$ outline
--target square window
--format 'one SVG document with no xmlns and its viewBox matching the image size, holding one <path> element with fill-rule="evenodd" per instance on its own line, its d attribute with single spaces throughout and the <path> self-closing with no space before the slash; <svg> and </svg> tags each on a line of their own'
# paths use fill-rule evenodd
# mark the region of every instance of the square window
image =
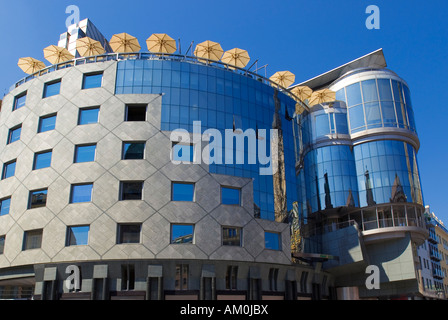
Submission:
<svg viewBox="0 0 448 320">
<path fill-rule="evenodd" d="M 144 159 L 145 143 L 143 142 L 126 142 L 124 143 L 123 144 L 123 153 L 122 158 L 123 160 L 136 159 Z"/>
<path fill-rule="evenodd" d="M 145 105 L 127 105 L 126 108 L 126 116 L 125 121 L 146 121 L 146 116 L 147 106 Z"/>
<path fill-rule="evenodd" d="M 61 81 L 60 79 L 58 80 L 47 83 L 45 83 L 44 88 L 43 98 L 47 98 L 52 96 L 57 95 L 60 93 Z"/>
<path fill-rule="evenodd" d="M 5 199 L 0 200 L 0 216 L 3 216 L 9 214 L 10 208 L 11 198 L 9 197 L 7 198 L 3 198 Z"/>
<path fill-rule="evenodd" d="M 22 250 L 27 250 L 41 248 L 43 230 L 41 229 L 37 229 L 39 230 L 35 230 L 25 231 L 24 236 L 23 246 Z"/>
<path fill-rule="evenodd" d="M 84 89 L 97 88 L 102 86 L 103 72 L 99 73 L 85 74 L 83 78 L 83 82 L 82 89 Z"/>
<path fill-rule="evenodd" d="M 69 226 L 67 229 L 67 237 L 66 246 L 87 245 L 88 243 L 88 236 L 90 228 L 89 226 Z"/>
<path fill-rule="evenodd" d="M 89 202 L 91 201 L 92 195 L 93 183 L 89 183 L 87 184 L 82 184 L 72 185 L 71 190 L 71 194 L 70 203 L 78 203 Z"/>
<path fill-rule="evenodd" d="M 8 139 L 7 144 L 10 144 L 16 141 L 20 140 L 21 133 L 21 129 L 22 129 L 21 125 L 19 126 L 18 126 L 9 130 Z"/>
<path fill-rule="evenodd" d="M 94 107 L 96 108 L 88 108 L 80 109 L 78 124 L 79 125 L 85 125 L 89 124 L 98 123 L 99 113 L 99 107 Z"/>
<path fill-rule="evenodd" d="M 240 205 L 240 189 L 228 187 L 223 187 L 222 185 L 221 190 L 221 200 L 222 204 L 229 205 Z"/>
<path fill-rule="evenodd" d="M 11 177 L 13 177 L 15 173 L 16 164 L 16 160 L 14 160 L 4 164 L 3 169 L 2 176 L 2 180 Z"/>
<path fill-rule="evenodd" d="M 14 111 L 26 105 L 26 99 L 27 93 L 26 91 L 18 95 L 14 98 L 13 111 Z"/>
<path fill-rule="evenodd" d="M 35 154 L 33 170 L 36 170 L 44 168 L 50 167 L 51 163 L 52 153 L 52 151 L 44 151 L 46 152 L 37 153 Z"/>
<path fill-rule="evenodd" d="M 4 235 L 0 236 L 0 254 L 3 254 L 4 252 L 5 243 L 6 237 L 7 236 Z"/>
<path fill-rule="evenodd" d="M 135 243 L 140 243 L 141 224 L 119 224 L 118 227 L 118 237 L 117 242 L 118 244 Z"/>
<path fill-rule="evenodd" d="M 47 116 L 41 117 L 39 121 L 38 133 L 41 133 L 53 130 L 55 129 L 56 119 L 56 115 L 49 115 Z"/>
<path fill-rule="evenodd" d="M 29 209 L 32 209 L 46 206 L 46 204 L 48 189 L 42 189 L 40 190 L 31 191 L 30 194 L 30 200 Z"/>
<path fill-rule="evenodd" d="M 265 247 L 266 249 L 275 250 L 281 250 L 280 234 L 275 232 L 271 232 L 265 231 Z"/>
<path fill-rule="evenodd" d="M 174 182 L 172 184 L 172 201 L 194 201 L 194 190 L 195 186 L 194 183 Z"/>
<path fill-rule="evenodd" d="M 171 229 L 171 243 L 174 244 L 178 244 L 193 243 L 194 227 L 194 225 L 180 224 L 172 224 Z"/>
<path fill-rule="evenodd" d="M 172 153 L 173 151 L 172 158 L 175 161 L 180 161 L 185 162 L 183 163 L 189 162 L 193 163 L 194 159 L 194 145 L 190 144 L 186 144 L 174 143 L 173 142 Z"/>
<path fill-rule="evenodd" d="M 74 163 L 78 163 L 91 162 L 95 161 L 96 149 L 96 144 L 93 144 L 89 145 L 79 145 L 75 146 L 75 156 Z"/>
<path fill-rule="evenodd" d="M 222 245 L 233 246 L 241 246 L 241 239 L 242 229 L 238 227 L 223 227 L 222 230 Z"/>
<path fill-rule="evenodd" d="M 142 198 L 143 182 L 121 182 L 121 200 L 142 200 Z"/>
</svg>

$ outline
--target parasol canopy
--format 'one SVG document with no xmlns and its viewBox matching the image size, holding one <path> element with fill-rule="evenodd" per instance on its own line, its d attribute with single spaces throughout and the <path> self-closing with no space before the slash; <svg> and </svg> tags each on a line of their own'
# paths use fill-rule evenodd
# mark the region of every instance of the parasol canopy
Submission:
<svg viewBox="0 0 448 320">
<path fill-rule="evenodd" d="M 131 53 L 140 51 L 141 47 L 139 43 L 137 38 L 130 35 L 126 33 L 119 33 L 121 34 L 117 34 L 113 35 L 109 43 L 113 51 L 117 53 Z"/>
<path fill-rule="evenodd" d="M 83 37 L 85 38 L 81 38 L 76 41 L 76 48 L 80 55 L 85 57 L 99 55 L 105 53 L 105 50 L 99 41 L 97 41 L 89 37 Z"/>
<path fill-rule="evenodd" d="M 302 101 L 304 101 L 310 98 L 313 92 L 313 91 L 310 87 L 306 86 L 296 86 L 290 90 L 291 92 L 292 93 Z"/>
<path fill-rule="evenodd" d="M 148 49 L 150 52 L 159 53 L 173 53 L 177 50 L 176 41 L 168 35 L 167 34 L 159 33 L 155 33 L 150 36 L 146 41 Z"/>
<path fill-rule="evenodd" d="M 247 51 L 242 49 L 236 48 L 235 48 L 224 52 L 224 53 L 221 59 L 222 62 L 234 66 L 241 68 L 243 68 L 249 63 L 250 59 L 250 57 Z"/>
<path fill-rule="evenodd" d="M 313 92 L 310 98 L 309 99 L 309 105 L 311 106 L 322 103 L 327 102 L 335 101 L 335 92 L 329 89 L 324 89 Z"/>
<path fill-rule="evenodd" d="M 47 60 L 52 64 L 59 64 L 59 63 L 71 60 L 75 58 L 75 56 L 69 52 L 66 48 L 60 47 L 53 45 L 51 45 L 43 49 L 44 56 L 46 60 Z"/>
<path fill-rule="evenodd" d="M 289 71 L 279 71 L 270 77 L 270 80 L 279 85 L 282 87 L 286 88 L 293 84 L 295 80 L 295 75 Z"/>
<path fill-rule="evenodd" d="M 18 66 L 26 73 L 28 74 L 32 74 L 46 67 L 44 63 L 43 62 L 38 60 L 31 57 L 27 57 L 23 58 L 20 58 L 18 62 Z"/>
<path fill-rule="evenodd" d="M 206 59 L 219 61 L 223 55 L 224 51 L 219 43 L 208 40 L 198 44 L 196 47 L 193 54 L 199 58 L 204 58 Z"/>
</svg>

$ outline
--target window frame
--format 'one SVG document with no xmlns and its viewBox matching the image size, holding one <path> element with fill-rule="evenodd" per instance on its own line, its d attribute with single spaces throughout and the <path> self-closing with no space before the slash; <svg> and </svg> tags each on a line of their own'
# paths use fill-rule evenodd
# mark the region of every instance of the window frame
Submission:
<svg viewBox="0 0 448 320">
<path fill-rule="evenodd" d="M 170 233 L 170 244 L 178 244 L 183 245 L 194 244 L 195 240 L 195 224 L 181 223 L 173 223 L 171 224 Z M 191 241 L 183 242 L 184 241 L 180 242 L 173 241 L 174 229 L 176 227 L 190 227 L 192 228 L 191 237 Z M 190 234 L 186 234 L 182 236 L 180 237 L 183 237 Z"/>
<path fill-rule="evenodd" d="M 97 145 L 96 143 L 92 143 L 90 144 L 85 144 L 75 145 L 74 156 L 73 163 L 85 163 L 92 162 L 96 161 L 97 149 Z M 93 156 L 93 160 L 85 161 L 79 161 L 78 157 L 79 153 L 79 148 L 94 147 L 92 146 L 96 147 L 94 149 Z"/>
<path fill-rule="evenodd" d="M 117 235 L 116 244 L 140 244 L 142 240 L 142 223 L 118 223 L 117 226 Z M 138 242 L 123 242 L 123 227 L 133 227 L 135 226 L 139 226 L 139 233 Z"/>
<path fill-rule="evenodd" d="M 47 168 L 51 167 L 52 158 L 52 154 L 53 150 L 47 150 L 43 151 L 37 152 L 34 154 L 33 167 L 33 171 Z M 40 156 L 45 154 L 49 154 L 49 153 L 51 154 L 50 158 L 50 162 L 48 166 L 42 167 L 36 168 L 39 159 L 37 158 Z"/>
<path fill-rule="evenodd" d="M 53 113 L 43 116 L 39 117 L 39 121 L 37 133 L 42 133 L 55 130 L 56 125 L 56 121 L 57 113 Z M 42 128 L 42 124 L 43 120 L 46 120 L 51 118 L 55 118 L 54 125 L 52 129 L 44 130 L 43 132 Z"/>
<path fill-rule="evenodd" d="M 8 133 L 7 144 L 8 145 L 13 143 L 17 141 L 20 141 L 21 137 L 22 124 L 20 124 L 18 125 L 13 127 L 9 129 Z M 16 140 L 12 141 L 12 138 L 13 134 L 18 130 L 20 130 L 18 137 Z"/>
<path fill-rule="evenodd" d="M 90 107 L 87 107 L 79 108 L 77 125 L 79 126 L 84 125 L 96 124 L 99 123 L 100 113 L 100 106 L 94 106 Z M 90 111 L 92 110 L 97 110 L 96 121 L 94 122 L 82 123 L 82 113 L 85 111 Z"/>
<path fill-rule="evenodd" d="M 144 160 L 146 155 L 146 141 L 124 141 L 122 144 L 122 160 Z M 143 145 L 143 149 L 142 156 L 141 158 L 125 158 L 126 150 L 125 148 L 127 144 L 132 145 Z"/>
<path fill-rule="evenodd" d="M 31 190 L 29 192 L 28 209 L 28 210 L 35 209 L 43 207 L 47 207 L 46 206 L 48 195 L 48 188 L 41 188 L 43 189 L 39 189 Z M 44 205 L 37 205 L 36 207 L 36 204 L 33 205 L 32 199 L 34 194 L 42 191 L 46 191 L 45 196 L 46 194 Z"/>
<path fill-rule="evenodd" d="M 87 182 L 89 183 L 84 183 L 72 184 L 70 190 L 70 204 L 85 203 L 87 203 L 92 202 L 93 192 L 93 182 Z M 75 197 L 75 191 L 76 187 L 82 187 L 84 186 L 91 186 L 90 191 L 90 196 L 88 201 L 75 201 L 74 195 Z"/>
<path fill-rule="evenodd" d="M 171 201 L 190 202 L 195 202 L 196 194 L 196 186 L 194 182 L 178 181 L 172 181 L 171 184 Z M 193 187 L 193 189 L 192 200 L 176 200 L 175 197 L 175 185 L 192 185 Z"/>
<path fill-rule="evenodd" d="M 0 200 L 0 217 L 3 216 L 8 215 L 10 213 L 11 201 L 11 196 L 7 196 L 9 197 L 5 197 L 1 199 Z M 9 200 L 9 205 L 6 213 L 2 213 L 3 209 L 3 203 L 8 200 Z"/>
<path fill-rule="evenodd" d="M 83 78 L 81 90 L 85 90 L 97 88 L 101 88 L 103 84 L 104 71 L 98 71 L 96 72 L 87 73 L 83 74 Z M 86 87 L 86 79 L 89 77 L 93 77 L 98 76 L 101 75 L 101 79 L 100 84 L 99 86 L 90 87 Z"/>
<path fill-rule="evenodd" d="M 39 249 L 42 247 L 43 233 L 43 229 L 33 229 L 31 230 L 25 230 L 24 233 L 23 238 L 22 251 L 26 251 L 35 249 Z M 28 241 L 30 234 L 31 233 L 35 233 L 30 235 L 35 236 L 40 236 L 39 245 L 40 246 L 32 247 L 28 247 Z"/>
<path fill-rule="evenodd" d="M 17 159 L 15 159 L 4 163 L 3 165 L 2 172 L 1 180 L 4 180 L 15 176 L 16 167 L 17 163 Z M 14 164 L 14 170 L 13 174 L 7 177 L 6 176 L 8 166 Z"/>
<path fill-rule="evenodd" d="M 223 205 L 240 206 L 242 205 L 242 199 L 241 192 L 241 188 L 235 187 L 233 186 L 221 185 L 220 191 L 221 201 L 220 203 Z M 238 203 L 224 203 L 223 200 L 223 191 L 224 189 L 233 190 L 237 190 L 238 192 Z"/>
<path fill-rule="evenodd" d="M 25 106 L 26 104 L 26 102 L 27 90 L 15 96 L 14 98 L 12 111 L 15 111 Z M 19 107 L 17 107 L 19 99 L 23 98 L 24 96 L 25 98 L 25 102 Z"/>
<path fill-rule="evenodd" d="M 144 188 L 144 181 L 140 180 L 136 180 L 138 181 L 120 181 L 120 189 L 119 187 L 120 192 L 119 201 L 139 201 L 143 200 Z M 124 194 L 124 185 L 127 184 L 140 184 L 141 186 L 140 199 L 125 199 Z"/>
<path fill-rule="evenodd" d="M 73 246 L 77 246 L 88 245 L 89 241 L 90 231 L 90 225 L 74 225 L 70 226 L 67 226 L 66 239 L 66 241 L 65 246 L 68 247 Z M 73 231 L 73 229 L 80 228 L 84 228 L 87 227 L 87 236 L 86 243 L 78 244 L 71 244 L 71 235 L 74 234 Z"/>
<path fill-rule="evenodd" d="M 59 95 L 60 93 L 62 81 L 61 77 L 60 79 L 53 80 L 45 83 L 44 86 L 42 99 L 48 98 L 54 96 Z M 59 89 L 57 93 L 54 93 L 50 95 L 48 95 L 47 91 L 50 85 L 51 86 L 56 84 L 59 84 Z"/>
<path fill-rule="evenodd" d="M 242 227 L 230 226 L 222 226 L 221 231 L 222 234 L 221 239 L 221 245 L 224 246 L 242 247 L 243 245 L 243 229 Z M 231 244 L 232 240 L 225 240 L 225 230 L 223 229 L 234 229 L 237 231 L 239 240 L 239 244 Z M 226 244 L 225 241 L 230 242 Z"/>
<path fill-rule="evenodd" d="M 143 122 L 147 121 L 147 118 L 148 104 L 126 104 L 125 107 L 125 122 Z M 132 109 L 145 109 L 144 115 L 144 120 L 129 120 L 129 111 L 130 107 Z M 135 117 L 134 115 L 133 117 Z"/>
<path fill-rule="evenodd" d="M 269 250 L 278 251 L 282 251 L 281 237 L 281 233 L 273 231 L 266 231 L 265 229 L 264 234 L 264 249 Z M 266 237 L 267 234 L 276 235 L 276 238 L 278 242 L 278 248 L 272 248 L 267 246 L 268 240 Z"/>
</svg>

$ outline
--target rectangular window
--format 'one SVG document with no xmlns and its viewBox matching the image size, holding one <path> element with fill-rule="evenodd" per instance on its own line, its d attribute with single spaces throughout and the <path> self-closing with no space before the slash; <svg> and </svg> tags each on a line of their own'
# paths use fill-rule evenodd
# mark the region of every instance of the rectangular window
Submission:
<svg viewBox="0 0 448 320">
<path fill-rule="evenodd" d="M 227 205 L 240 205 L 240 189 L 228 187 L 223 187 L 222 185 L 221 190 L 221 203 Z"/>
<path fill-rule="evenodd" d="M 194 190 L 195 186 L 194 183 L 174 182 L 172 184 L 172 201 L 194 201 Z"/>
<path fill-rule="evenodd" d="M 121 200 L 142 200 L 143 184 L 143 182 L 139 181 L 138 182 L 134 181 L 132 182 L 121 182 Z"/>
<path fill-rule="evenodd" d="M 279 270 L 278 268 L 270 268 L 269 271 L 269 285 L 270 291 L 277 291 L 278 274 Z"/>
<path fill-rule="evenodd" d="M 3 169 L 2 176 L 2 180 L 11 177 L 13 177 L 15 173 L 16 164 L 16 160 L 14 160 L 4 164 Z"/>
<path fill-rule="evenodd" d="M 96 108 L 86 108 L 80 109 L 79 114 L 78 126 L 79 125 L 85 125 L 89 124 L 98 123 L 99 113 L 99 107 L 94 107 Z"/>
<path fill-rule="evenodd" d="M 8 139 L 7 144 L 10 144 L 16 141 L 20 140 L 22 126 L 20 125 L 21 126 L 17 126 L 9 130 Z"/>
<path fill-rule="evenodd" d="M 26 99 L 27 93 L 26 91 L 18 95 L 14 98 L 13 111 L 14 111 L 26 105 Z"/>
<path fill-rule="evenodd" d="M 194 227 L 194 225 L 178 224 L 172 224 L 171 229 L 171 242 L 172 244 L 176 244 L 193 243 Z"/>
<path fill-rule="evenodd" d="M 143 142 L 124 142 L 123 145 L 123 151 L 122 158 L 123 160 L 136 159 L 144 159 L 145 143 Z"/>
<path fill-rule="evenodd" d="M 6 237 L 7 236 L 4 235 L 0 236 L 0 254 L 3 254 L 4 253 L 5 241 Z"/>
<path fill-rule="evenodd" d="M 55 129 L 56 119 L 56 115 L 54 114 L 55 115 L 51 115 L 45 116 L 40 118 L 39 122 L 38 133 L 41 133 L 53 130 Z"/>
<path fill-rule="evenodd" d="M 175 286 L 175 290 L 188 290 L 189 274 L 189 265 L 185 264 L 177 264 L 176 267 Z"/>
<path fill-rule="evenodd" d="M 10 210 L 11 197 L 9 197 L 0 200 L 0 216 L 8 215 Z"/>
<path fill-rule="evenodd" d="M 48 189 L 42 189 L 40 190 L 31 191 L 30 194 L 30 200 L 29 209 L 32 209 L 46 206 L 46 204 Z"/>
<path fill-rule="evenodd" d="M 141 224 L 119 224 L 118 227 L 118 236 L 117 243 L 120 244 L 140 243 Z"/>
<path fill-rule="evenodd" d="M 57 95 L 60 93 L 61 81 L 60 79 L 58 80 L 47 83 L 45 83 L 44 87 L 43 98 L 47 98 L 52 96 Z"/>
<path fill-rule="evenodd" d="M 194 145 L 190 144 L 187 145 L 178 143 L 173 143 L 172 152 L 173 152 L 172 157 L 173 160 L 178 161 L 187 162 L 191 162 L 191 164 L 194 160 Z"/>
<path fill-rule="evenodd" d="M 237 282 L 238 266 L 229 266 L 227 267 L 226 276 L 226 280 L 225 278 L 226 284 L 226 289 L 229 290 L 236 290 L 237 288 Z"/>
<path fill-rule="evenodd" d="M 242 229 L 238 227 L 223 227 L 222 230 L 222 245 L 229 246 L 241 246 L 242 242 L 242 236 L 241 238 L 242 233 Z"/>
<path fill-rule="evenodd" d="M 89 226 L 70 226 L 68 227 L 67 228 L 67 235 L 66 246 L 88 245 L 88 236 L 90 228 Z"/>
<path fill-rule="evenodd" d="M 147 106 L 145 105 L 127 105 L 126 108 L 126 112 L 125 117 L 126 115 L 125 121 L 146 121 L 146 116 Z"/>
<path fill-rule="evenodd" d="M 96 144 L 93 144 L 89 145 L 79 145 L 75 146 L 75 156 L 74 163 L 78 163 L 91 162 L 95 161 L 96 148 Z"/>
<path fill-rule="evenodd" d="M 71 194 L 70 203 L 76 203 L 91 202 L 92 197 L 93 183 L 90 183 L 86 184 L 82 184 L 72 185 L 71 190 Z"/>
<path fill-rule="evenodd" d="M 135 284 L 135 266 L 132 264 L 124 264 L 126 265 L 121 265 L 121 271 L 122 275 L 121 280 L 121 290 L 124 291 L 130 290 L 134 290 Z"/>
<path fill-rule="evenodd" d="M 22 251 L 34 249 L 41 248 L 43 230 L 41 229 L 37 229 L 39 230 L 33 230 L 25 231 L 24 236 L 23 246 Z"/>
<path fill-rule="evenodd" d="M 83 77 L 83 82 L 82 89 L 84 89 L 97 88 L 102 86 L 103 73 L 101 72 L 102 73 L 97 73 L 85 74 Z"/>
<path fill-rule="evenodd" d="M 52 151 L 44 151 L 46 152 L 36 153 L 35 156 L 34 161 L 33 170 L 36 170 L 44 168 L 50 167 L 51 163 L 52 153 Z"/>
<path fill-rule="evenodd" d="M 275 250 L 281 250 L 280 235 L 280 234 L 275 232 L 271 232 L 265 231 L 265 247 L 266 249 Z"/>
</svg>

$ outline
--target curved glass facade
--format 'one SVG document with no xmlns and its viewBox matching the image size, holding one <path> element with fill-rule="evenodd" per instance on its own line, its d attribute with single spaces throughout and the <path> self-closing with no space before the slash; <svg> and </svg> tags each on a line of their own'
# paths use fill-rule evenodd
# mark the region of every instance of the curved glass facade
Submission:
<svg viewBox="0 0 448 320">
<path fill-rule="evenodd" d="M 274 89 L 250 77 L 210 65 L 200 65 L 186 62 L 170 60 L 128 60 L 118 62 L 116 86 L 116 94 L 163 94 L 161 124 L 162 130 L 172 131 L 178 129 L 184 129 L 193 133 L 193 121 L 201 121 L 202 132 L 208 129 L 218 129 L 224 138 L 225 129 L 237 128 L 244 131 L 248 129 L 259 130 L 265 129 L 267 133 L 266 141 L 260 141 L 266 143 L 267 157 L 270 152 L 269 131 L 272 127 L 275 112 Z M 222 165 L 218 163 L 210 164 L 209 169 L 211 173 L 223 174 L 244 177 L 250 177 L 254 179 L 254 202 L 259 208 L 261 218 L 274 220 L 274 210 L 273 179 L 272 175 L 260 175 L 259 168 L 264 166 L 258 162 L 250 165 L 247 160 L 249 155 L 246 147 L 244 164 L 226 164 L 223 157 Z M 285 118 L 285 108 L 288 108 L 287 114 L 293 116 L 295 108 L 295 101 L 280 92 L 278 98 L 281 104 L 280 112 L 282 123 L 288 210 L 292 208 L 292 203 L 297 200 L 297 188 L 295 182 L 294 143 L 292 123 Z"/>
</svg>

